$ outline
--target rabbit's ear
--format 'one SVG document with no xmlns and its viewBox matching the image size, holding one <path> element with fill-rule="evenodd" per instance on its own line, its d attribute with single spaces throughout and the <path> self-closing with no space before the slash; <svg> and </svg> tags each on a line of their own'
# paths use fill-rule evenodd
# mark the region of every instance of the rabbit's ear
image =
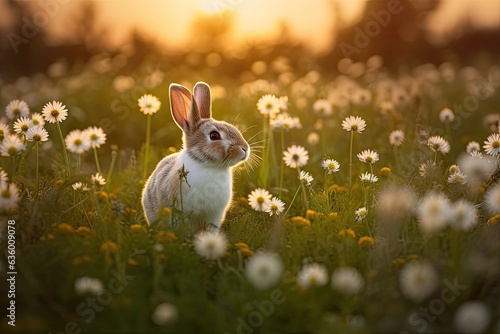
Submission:
<svg viewBox="0 0 500 334">
<path fill-rule="evenodd" d="M 182 86 L 177 84 L 171 84 L 169 90 L 171 110 L 172 115 L 174 119 L 177 124 L 183 131 L 188 132 L 190 128 L 190 124 L 195 124 L 199 119 L 199 114 L 197 106 L 193 96 L 189 91 L 189 90 Z"/>
<path fill-rule="evenodd" d="M 194 88 L 194 96 L 199 112 L 200 118 L 211 118 L 211 99 L 210 88 L 207 83 L 202 82 L 198 82 Z"/>
</svg>

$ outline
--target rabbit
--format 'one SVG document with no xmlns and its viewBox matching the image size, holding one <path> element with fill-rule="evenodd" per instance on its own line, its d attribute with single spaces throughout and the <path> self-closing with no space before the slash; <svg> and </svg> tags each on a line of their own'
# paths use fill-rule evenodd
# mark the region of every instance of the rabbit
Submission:
<svg viewBox="0 0 500 334">
<path fill-rule="evenodd" d="M 236 127 L 223 121 L 214 120 L 211 115 L 211 101 L 210 88 L 205 82 L 198 82 L 194 87 L 194 96 L 186 87 L 176 84 L 170 84 L 169 91 L 171 112 L 174 120 L 183 132 L 183 147 L 181 151 L 167 156 L 160 161 L 146 183 L 142 195 L 142 203 L 146 219 L 149 224 L 158 219 L 158 212 L 161 208 L 168 207 L 190 212 L 189 218 L 194 231 L 205 228 L 218 230 L 224 219 L 232 197 L 232 168 L 248 159 L 250 152 L 250 146 Z"/>
</svg>

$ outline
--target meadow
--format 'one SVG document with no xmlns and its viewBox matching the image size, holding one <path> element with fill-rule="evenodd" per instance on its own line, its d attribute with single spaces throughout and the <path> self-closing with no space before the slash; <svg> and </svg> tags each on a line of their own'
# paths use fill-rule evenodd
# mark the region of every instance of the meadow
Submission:
<svg viewBox="0 0 500 334">
<path fill-rule="evenodd" d="M 394 73 L 385 69 L 381 57 L 373 57 L 363 64 L 344 59 L 338 65 L 339 73 L 333 76 L 314 70 L 298 73 L 276 62 L 277 74 L 266 80 L 254 76 L 252 80 L 204 78 L 194 72 L 168 72 L 150 66 L 135 75 L 118 74 L 121 57 L 93 59 L 80 69 L 69 69 L 56 62 L 47 72 L 0 85 L 2 109 L 0 159 L 3 260 L 0 269 L 3 283 L 16 271 L 14 295 L 6 298 L 12 285 L 2 283 L 2 310 L 6 310 L 15 299 L 15 326 L 8 324 L 13 318 L 1 317 L 2 333 L 455 333 L 500 333 L 499 238 L 500 205 L 499 156 L 500 66 L 459 67 L 450 63 L 421 65 Z M 192 234 L 188 225 L 189 213 L 166 207 L 160 212 L 161 219 L 148 226 L 139 201 L 146 179 L 163 156 L 181 150 L 181 133 L 170 116 L 167 85 L 175 81 L 191 89 L 198 79 L 212 85 L 213 118 L 233 123 L 251 145 L 251 158 L 234 169 L 233 202 L 219 233 Z M 138 101 L 148 93 L 156 104 L 145 106 Z M 6 250 L 15 239 L 15 258 Z"/>
</svg>

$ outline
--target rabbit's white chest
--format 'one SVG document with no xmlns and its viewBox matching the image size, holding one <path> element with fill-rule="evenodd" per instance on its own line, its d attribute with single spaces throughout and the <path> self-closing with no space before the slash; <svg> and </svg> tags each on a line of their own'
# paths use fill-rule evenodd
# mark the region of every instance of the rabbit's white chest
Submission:
<svg viewBox="0 0 500 334">
<path fill-rule="evenodd" d="M 224 170 L 208 168 L 193 160 L 186 154 L 182 154 L 179 160 L 187 174 L 182 183 L 183 209 L 189 211 L 196 216 L 203 216 L 209 221 L 220 219 L 222 218 L 231 198 L 232 182 L 231 170 Z"/>
</svg>

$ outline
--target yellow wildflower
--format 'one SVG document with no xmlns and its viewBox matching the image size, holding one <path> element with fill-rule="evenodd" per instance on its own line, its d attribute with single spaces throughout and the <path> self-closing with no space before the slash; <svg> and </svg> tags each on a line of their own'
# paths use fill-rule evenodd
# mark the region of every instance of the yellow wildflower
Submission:
<svg viewBox="0 0 500 334">
<path fill-rule="evenodd" d="M 489 219 L 488 218 L 487 224 L 489 225 L 493 225 L 498 223 L 500 219 L 500 214 L 497 214 L 493 216 Z"/>
<path fill-rule="evenodd" d="M 58 233 L 65 235 L 72 234 L 74 231 L 73 227 L 70 225 L 66 223 L 62 223 L 58 225 L 56 229 Z"/>
<path fill-rule="evenodd" d="M 300 216 L 295 216 L 290 219 L 290 221 L 294 226 L 299 227 L 304 227 L 312 225 L 310 220 Z"/>
<path fill-rule="evenodd" d="M 109 198 L 107 193 L 104 191 L 97 191 L 96 193 L 95 191 L 95 195 L 97 199 L 97 200 L 102 201 L 104 201 L 108 199 Z"/>
<path fill-rule="evenodd" d="M 146 230 L 143 225 L 137 224 L 132 224 L 134 225 L 130 225 L 129 229 L 133 232 L 144 232 Z"/>
<path fill-rule="evenodd" d="M 383 177 L 387 177 L 391 175 L 391 169 L 388 167 L 382 167 L 380 170 L 380 175 Z"/>
<path fill-rule="evenodd" d="M 117 243 L 111 240 L 108 240 L 106 241 L 100 245 L 100 251 L 101 253 L 116 254 L 118 251 L 118 247 Z"/>
<path fill-rule="evenodd" d="M 358 239 L 358 245 L 363 248 L 367 248 L 371 247 L 374 243 L 374 239 L 372 237 L 368 236 L 363 236 Z"/>
<path fill-rule="evenodd" d="M 80 226 L 74 231 L 78 234 L 84 236 L 91 234 L 93 232 L 89 228 L 84 226 Z"/>
<path fill-rule="evenodd" d="M 158 212 L 158 215 L 164 217 L 170 215 L 172 212 L 171 208 L 166 207 L 162 207 Z"/>
<path fill-rule="evenodd" d="M 343 186 L 335 184 L 333 184 L 328 188 L 328 192 L 330 193 L 334 191 L 338 193 L 347 193 L 349 191 L 348 187 Z"/>
<path fill-rule="evenodd" d="M 354 230 L 350 229 L 343 229 L 339 231 L 337 235 L 340 238 L 348 237 L 355 238 L 356 236 L 356 234 Z"/>
<path fill-rule="evenodd" d="M 252 255 L 254 252 L 250 249 L 246 243 L 240 242 L 238 243 L 235 244 L 235 245 L 242 254 L 244 257 L 248 257 Z"/>
<path fill-rule="evenodd" d="M 158 231 L 155 235 L 155 239 L 158 241 L 173 241 L 177 240 L 177 236 L 172 232 L 168 231 Z"/>
<path fill-rule="evenodd" d="M 138 261 L 132 258 L 128 258 L 127 263 L 132 266 L 134 266 L 138 265 Z"/>
</svg>

